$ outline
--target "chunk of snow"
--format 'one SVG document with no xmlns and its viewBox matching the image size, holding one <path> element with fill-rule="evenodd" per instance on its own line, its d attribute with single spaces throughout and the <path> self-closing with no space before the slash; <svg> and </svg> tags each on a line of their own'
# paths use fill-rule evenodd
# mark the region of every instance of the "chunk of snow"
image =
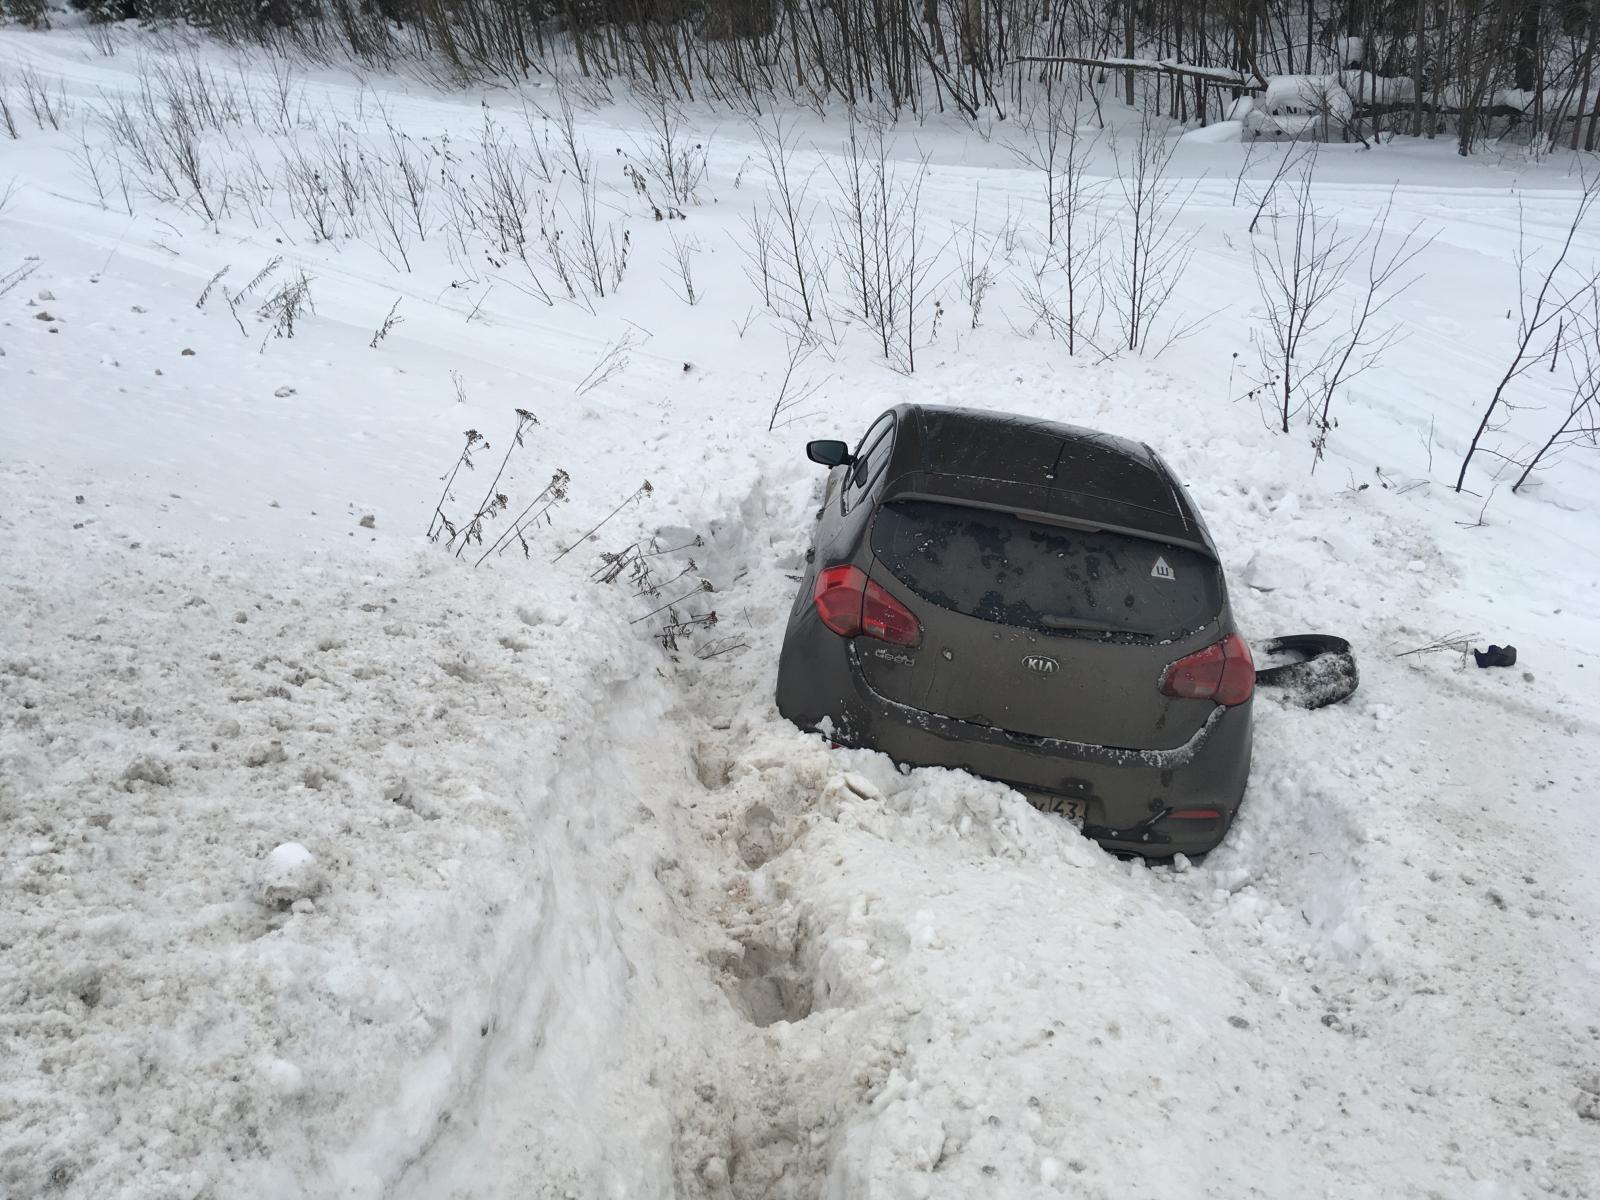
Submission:
<svg viewBox="0 0 1600 1200">
<path fill-rule="evenodd" d="M 258 876 L 259 898 L 264 905 L 279 909 L 290 908 L 297 901 L 314 897 L 326 889 L 326 878 L 312 853 L 299 842 L 282 843 L 269 853 L 263 861 Z"/>
<path fill-rule="evenodd" d="M 169 765 L 160 758 L 148 754 L 136 756 L 124 770 L 122 777 L 125 783 L 145 782 L 157 786 L 168 786 L 171 782 L 171 771 Z"/>
</svg>

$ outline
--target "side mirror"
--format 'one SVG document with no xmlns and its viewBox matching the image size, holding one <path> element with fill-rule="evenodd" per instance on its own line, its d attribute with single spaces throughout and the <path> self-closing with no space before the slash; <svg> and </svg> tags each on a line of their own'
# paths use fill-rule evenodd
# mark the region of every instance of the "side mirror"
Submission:
<svg viewBox="0 0 1600 1200">
<path fill-rule="evenodd" d="M 815 440 L 808 443 L 806 449 L 807 457 L 813 462 L 830 468 L 851 463 L 851 457 L 847 443 L 837 440 Z"/>
</svg>

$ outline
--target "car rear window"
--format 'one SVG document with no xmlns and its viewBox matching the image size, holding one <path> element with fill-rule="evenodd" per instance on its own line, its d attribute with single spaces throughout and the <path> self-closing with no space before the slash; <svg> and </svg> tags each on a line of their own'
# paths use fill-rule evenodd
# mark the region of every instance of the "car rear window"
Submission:
<svg viewBox="0 0 1600 1200">
<path fill-rule="evenodd" d="M 896 501 L 881 507 L 874 517 L 871 546 L 881 563 L 918 596 L 946 609 L 990 621 L 1048 631 L 1081 628 L 1167 638 L 1194 631 L 1216 617 L 1222 602 L 1221 568 L 1201 553 L 1155 541 L 1109 532 L 1086 532 L 1032 521 L 989 510 L 925 501 Z"/>
</svg>

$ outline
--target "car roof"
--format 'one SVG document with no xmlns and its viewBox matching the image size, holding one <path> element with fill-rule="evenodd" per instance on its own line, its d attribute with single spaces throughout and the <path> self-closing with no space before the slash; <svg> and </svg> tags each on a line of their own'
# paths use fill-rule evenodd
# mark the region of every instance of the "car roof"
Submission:
<svg viewBox="0 0 1600 1200">
<path fill-rule="evenodd" d="M 1072 523 L 1085 523 L 1194 547 L 1214 556 L 1216 552 L 1197 512 L 1160 458 L 1148 445 L 1087 428 L 1006 413 L 927 405 L 905 405 L 896 410 L 899 430 L 884 498 L 913 494 L 1038 514 Z"/>
</svg>

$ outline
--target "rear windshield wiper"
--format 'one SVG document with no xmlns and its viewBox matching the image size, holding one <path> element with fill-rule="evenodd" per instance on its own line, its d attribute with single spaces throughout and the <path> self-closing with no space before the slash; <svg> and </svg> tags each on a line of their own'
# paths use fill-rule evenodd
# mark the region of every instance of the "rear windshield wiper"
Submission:
<svg viewBox="0 0 1600 1200">
<path fill-rule="evenodd" d="M 1124 632 L 1123 626 L 1113 623 L 1072 616 L 1047 615 L 1040 616 L 1040 623 L 1046 628 L 1058 630 L 1074 630 L 1108 632 Z"/>
</svg>

